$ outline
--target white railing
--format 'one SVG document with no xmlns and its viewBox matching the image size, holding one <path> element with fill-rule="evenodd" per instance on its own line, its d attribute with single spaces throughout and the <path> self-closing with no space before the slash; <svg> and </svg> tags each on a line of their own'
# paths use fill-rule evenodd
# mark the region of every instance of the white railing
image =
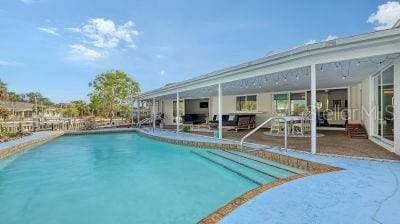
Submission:
<svg viewBox="0 0 400 224">
<path fill-rule="evenodd" d="M 80 121 L 45 121 L 41 122 L 33 121 L 1 121 L 0 123 L 0 127 L 3 129 L 7 129 L 5 130 L 9 133 L 15 133 L 21 131 L 26 131 L 33 132 L 31 131 L 52 130 L 78 130 L 85 129 L 87 124 L 87 122 L 83 120 L 78 120 Z"/>
<path fill-rule="evenodd" d="M 285 124 L 285 149 L 287 149 L 288 138 L 287 125 L 287 119 L 286 121 L 285 117 L 272 117 L 268 119 L 254 129 L 248 133 L 241 139 L 240 144 L 241 150 L 243 150 L 243 146 L 244 142 L 247 138 L 253 134 L 265 125 L 273 120 L 279 119 L 277 120 L 283 120 Z"/>
<path fill-rule="evenodd" d="M 140 128 L 143 124 L 148 123 L 150 124 L 148 125 L 151 125 L 153 121 L 153 118 L 151 117 L 147 118 L 145 118 L 137 123 L 137 127 Z"/>
</svg>

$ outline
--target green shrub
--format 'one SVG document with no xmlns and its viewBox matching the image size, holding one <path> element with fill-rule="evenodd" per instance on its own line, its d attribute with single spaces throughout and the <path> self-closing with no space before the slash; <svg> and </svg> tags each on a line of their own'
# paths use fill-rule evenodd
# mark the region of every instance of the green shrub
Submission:
<svg viewBox="0 0 400 224">
<path fill-rule="evenodd" d="M 190 126 L 182 126 L 182 132 L 186 133 L 190 132 Z"/>
<path fill-rule="evenodd" d="M 0 126 L 0 137 L 3 137 L 8 135 L 8 129 L 5 127 L 1 125 Z"/>
</svg>

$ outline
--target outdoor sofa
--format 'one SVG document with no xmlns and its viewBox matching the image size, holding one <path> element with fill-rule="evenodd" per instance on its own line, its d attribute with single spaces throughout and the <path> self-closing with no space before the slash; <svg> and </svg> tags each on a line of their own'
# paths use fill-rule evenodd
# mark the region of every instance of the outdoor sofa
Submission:
<svg viewBox="0 0 400 224">
<path fill-rule="evenodd" d="M 222 115 L 222 124 L 223 128 L 229 131 L 236 131 L 236 132 L 241 129 L 250 129 L 255 127 L 255 117 L 257 117 L 253 114 L 236 114 L 234 115 Z M 214 115 L 212 120 L 209 122 L 212 126 L 213 125 L 213 123 L 216 128 L 218 124 L 218 116 Z"/>
</svg>

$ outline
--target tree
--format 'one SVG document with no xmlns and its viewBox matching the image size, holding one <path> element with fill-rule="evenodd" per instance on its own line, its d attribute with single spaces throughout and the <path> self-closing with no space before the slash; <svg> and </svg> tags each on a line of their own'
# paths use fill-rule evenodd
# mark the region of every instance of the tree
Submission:
<svg viewBox="0 0 400 224">
<path fill-rule="evenodd" d="M 137 95 L 140 91 L 139 84 L 136 82 L 129 76 L 125 73 L 121 71 L 115 70 L 116 71 L 111 71 L 98 75 L 93 82 L 89 83 L 89 86 L 93 88 L 93 92 L 89 94 L 91 101 L 91 105 L 100 103 L 99 107 L 102 112 L 106 117 L 110 119 L 110 125 L 115 117 L 117 111 L 128 105 L 132 102 L 133 97 Z M 94 102 L 91 100 L 98 100 L 98 102 Z"/>
<path fill-rule="evenodd" d="M 11 113 L 10 110 L 6 109 L 8 108 L 0 107 L 0 117 L 1 119 L 6 120 L 10 117 Z"/>
<path fill-rule="evenodd" d="M 78 117 L 80 115 L 80 111 L 75 107 L 74 106 L 71 106 L 67 107 L 64 111 L 64 116 L 69 117 Z"/>
<path fill-rule="evenodd" d="M 72 104 L 71 106 L 75 108 L 78 112 L 79 116 L 81 117 L 89 115 L 90 108 L 89 107 L 86 103 L 85 101 L 79 100 L 77 101 L 72 101 L 71 104 Z"/>
<path fill-rule="evenodd" d="M 98 115 L 101 109 L 101 100 L 99 95 L 97 94 L 91 94 L 90 97 L 90 101 L 89 106 L 92 114 L 94 115 Z"/>
<path fill-rule="evenodd" d="M 51 102 L 49 98 L 43 96 L 41 93 L 37 92 L 27 92 L 29 93 L 22 94 L 20 95 L 24 102 L 33 103 L 44 104 L 42 105 L 51 106 L 55 104 Z"/>
<path fill-rule="evenodd" d="M 7 84 L 3 82 L 0 79 L 0 100 L 7 100 L 8 98 Z"/>
<path fill-rule="evenodd" d="M 20 94 L 18 94 L 14 92 L 8 92 L 8 100 L 14 102 L 23 102 L 23 100 Z"/>
</svg>

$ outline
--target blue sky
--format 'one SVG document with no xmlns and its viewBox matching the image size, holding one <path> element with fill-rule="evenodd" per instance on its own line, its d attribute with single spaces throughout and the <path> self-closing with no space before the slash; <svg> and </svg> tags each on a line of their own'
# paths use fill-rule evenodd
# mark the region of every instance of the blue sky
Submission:
<svg viewBox="0 0 400 224">
<path fill-rule="evenodd" d="M 379 1 L 375 0 L 294 1 L 242 1 L 222 0 L 182 1 L 74 0 L 1 0 L 0 11 L 0 79 L 8 83 L 10 90 L 18 92 L 38 91 L 58 102 L 80 99 L 87 99 L 86 95 L 91 91 L 87 84 L 99 73 L 113 69 L 119 69 L 125 71 L 141 84 L 142 91 L 158 87 L 232 65 L 264 56 L 269 52 L 288 48 L 310 42 L 368 32 L 389 26 L 400 13 L 400 4 L 396 2 Z"/>
</svg>

